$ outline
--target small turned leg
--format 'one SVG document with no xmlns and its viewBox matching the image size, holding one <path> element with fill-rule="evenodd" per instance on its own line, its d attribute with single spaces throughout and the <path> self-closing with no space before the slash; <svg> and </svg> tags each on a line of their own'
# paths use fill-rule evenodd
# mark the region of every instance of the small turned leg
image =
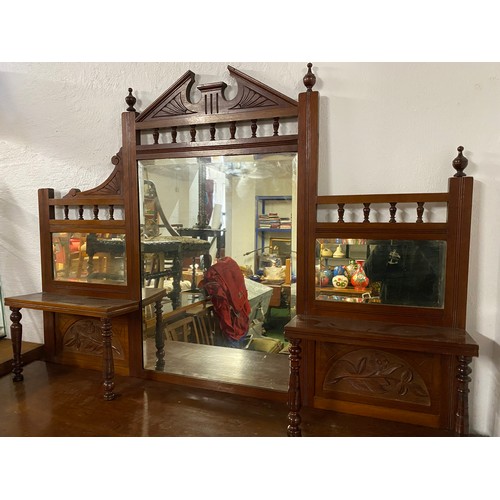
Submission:
<svg viewBox="0 0 500 500">
<path fill-rule="evenodd" d="M 155 302 L 155 308 L 156 324 L 155 335 L 156 357 L 157 358 L 156 362 L 155 369 L 162 372 L 165 365 L 165 349 L 164 351 L 165 340 L 163 324 L 162 306 L 161 299 Z"/>
<path fill-rule="evenodd" d="M 174 310 L 181 306 L 181 287 L 180 283 L 182 275 L 182 268 L 181 259 L 179 254 L 176 254 L 173 259 L 172 269 L 173 275 L 173 289 L 171 293 L 172 307 Z"/>
<path fill-rule="evenodd" d="M 301 405 L 300 378 L 300 353 L 301 355 L 300 339 L 293 339 L 290 341 L 289 352 L 290 369 L 288 393 L 288 406 L 289 410 L 288 417 L 289 424 L 287 428 L 287 435 L 291 437 L 301 437 L 301 427 L 300 429 L 301 419 L 300 413 Z"/>
<path fill-rule="evenodd" d="M 114 368 L 112 346 L 112 329 L 111 320 L 108 318 L 101 318 L 101 327 L 103 343 L 103 356 L 104 398 L 106 400 L 112 400 L 116 397 L 113 391 L 114 387 Z"/>
<path fill-rule="evenodd" d="M 458 356 L 458 370 L 457 377 L 458 381 L 457 388 L 457 405 L 455 417 L 455 433 L 460 436 L 467 436 L 469 433 L 469 423 L 468 396 L 469 390 L 468 385 L 471 380 L 470 376 L 469 376 L 472 371 L 469 365 L 472 361 L 472 357 L 464 356 Z"/>
<path fill-rule="evenodd" d="M 23 365 L 21 357 L 22 331 L 22 326 L 20 322 L 22 317 L 19 308 L 10 307 L 11 313 L 10 318 L 12 323 L 10 328 L 13 353 L 13 382 L 22 381 L 24 378 L 22 374 L 23 369 L 22 366 Z"/>
</svg>

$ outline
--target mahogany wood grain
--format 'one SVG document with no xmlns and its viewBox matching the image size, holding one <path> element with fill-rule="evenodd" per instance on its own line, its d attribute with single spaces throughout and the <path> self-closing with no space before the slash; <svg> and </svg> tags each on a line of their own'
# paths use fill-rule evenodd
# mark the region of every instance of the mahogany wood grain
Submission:
<svg viewBox="0 0 500 500">
<path fill-rule="evenodd" d="M 103 400 L 98 388 L 101 382 L 99 372 L 86 369 L 36 361 L 25 367 L 26 378 L 22 384 L 13 384 L 8 376 L 0 377 L 0 435 L 6 437 L 207 437 L 286 437 L 287 418 L 283 401 L 272 401 L 213 390 L 176 385 L 161 381 L 116 375 L 116 387 L 120 389 L 112 405 Z M 395 426 L 394 422 L 304 407 L 302 433 L 305 437 L 330 436 L 333 429 L 337 437 L 372 436 L 446 437 L 454 434 L 443 430 L 401 423 Z"/>
<path fill-rule="evenodd" d="M 103 357 L 104 399 L 109 400 L 114 399 L 114 369 L 112 349 L 112 331 L 111 318 L 127 314 L 136 311 L 139 305 L 137 301 L 114 299 L 98 297 L 89 297 L 53 294 L 44 292 L 4 298 L 4 303 L 11 308 L 11 334 L 13 350 L 13 382 L 23 381 L 23 364 L 21 356 L 22 328 L 20 309 L 25 308 L 44 311 L 46 313 L 76 314 L 80 316 L 95 317 L 101 320 L 102 327 Z"/>
</svg>

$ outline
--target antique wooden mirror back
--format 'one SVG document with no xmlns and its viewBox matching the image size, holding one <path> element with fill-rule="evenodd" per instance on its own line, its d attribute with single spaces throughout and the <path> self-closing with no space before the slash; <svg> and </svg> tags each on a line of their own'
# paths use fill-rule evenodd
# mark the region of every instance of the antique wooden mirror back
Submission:
<svg viewBox="0 0 500 500">
<path fill-rule="evenodd" d="M 297 186 L 305 164 L 300 150 L 297 125 L 300 115 L 305 113 L 305 106 L 228 65 L 229 75 L 237 85 L 234 97 L 226 98 L 226 82 L 199 84 L 197 98 L 192 95 L 195 75 L 189 70 L 140 114 L 134 108 L 136 101 L 131 88 L 127 99 L 130 108 L 122 115 L 123 131 L 122 161 L 125 171 L 135 174 L 136 203 L 130 210 L 137 213 L 138 252 L 135 264 L 137 268 L 133 286 L 142 290 L 142 328 L 131 348 L 131 372 L 145 377 L 275 399 L 285 400 L 288 386 L 288 343 L 284 337 L 283 326 L 295 314 L 296 296 Z M 209 269 L 227 273 L 237 271 L 241 276 L 249 303 L 247 332 L 241 337 L 236 327 L 229 329 L 214 309 L 214 299 L 207 296 L 204 278 Z M 242 294 L 237 279 L 226 297 L 229 309 L 239 312 L 233 293 Z M 234 278 L 224 274 L 225 283 Z"/>
</svg>

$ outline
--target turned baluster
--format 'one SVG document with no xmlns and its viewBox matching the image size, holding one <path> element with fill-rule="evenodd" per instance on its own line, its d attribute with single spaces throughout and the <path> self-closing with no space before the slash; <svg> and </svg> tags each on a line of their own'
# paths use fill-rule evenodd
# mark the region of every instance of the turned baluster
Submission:
<svg viewBox="0 0 500 500">
<path fill-rule="evenodd" d="M 155 366 L 156 370 L 163 371 L 165 364 L 165 352 L 164 348 L 165 342 L 163 324 L 162 304 L 161 299 L 155 302 L 155 310 L 156 326 L 155 335 L 156 357 L 157 358 Z"/>
<path fill-rule="evenodd" d="M 251 120 L 251 129 L 252 133 L 251 138 L 255 138 L 258 136 L 256 135 L 257 129 L 257 120 L 255 119 L 253 120 Z"/>
<path fill-rule="evenodd" d="M 182 259 L 179 253 L 174 256 L 172 264 L 173 282 L 173 290 L 170 297 L 172 301 L 172 305 L 173 309 L 177 309 L 181 304 L 181 289 L 180 282 L 182 270 Z"/>
<path fill-rule="evenodd" d="M 109 205 L 109 220 L 114 220 L 114 205 Z"/>
<path fill-rule="evenodd" d="M 215 124 L 210 124 L 210 141 L 214 141 L 215 140 L 215 136 L 216 130 Z"/>
<path fill-rule="evenodd" d="M 236 122 L 234 121 L 230 123 L 230 129 L 229 127 L 230 133 L 230 139 L 235 139 L 236 129 Z"/>
<path fill-rule="evenodd" d="M 69 220 L 69 207 L 68 205 L 64 205 L 64 220 Z"/>
<path fill-rule="evenodd" d="M 288 394 L 288 409 L 289 407 L 288 420 L 289 424 L 287 428 L 287 435 L 291 437 L 301 437 L 301 427 L 300 429 L 301 419 L 300 413 L 301 407 L 300 371 L 300 360 L 301 354 L 300 339 L 291 339 L 289 347 L 289 358 L 290 368 Z"/>
<path fill-rule="evenodd" d="M 172 143 L 176 143 L 177 141 L 177 126 L 173 126 L 171 130 Z"/>
<path fill-rule="evenodd" d="M 79 220 L 84 220 L 84 216 L 83 218 L 84 213 L 84 209 L 83 205 L 80 205 L 79 208 L 78 212 L 79 214 Z"/>
<path fill-rule="evenodd" d="M 396 208 L 397 202 L 390 202 L 390 206 L 389 210 L 390 214 L 390 218 L 389 223 L 396 223 L 396 218 L 397 206 Z"/>
<path fill-rule="evenodd" d="M 112 331 L 111 320 L 108 318 L 101 318 L 101 328 L 103 344 L 103 354 L 104 394 L 104 400 L 112 400 L 116 397 L 113 391 L 114 387 L 114 366 L 112 348 Z"/>
<path fill-rule="evenodd" d="M 273 121 L 273 132 L 274 130 L 273 136 L 278 136 L 279 134 L 279 128 L 280 124 L 279 121 L 279 117 L 275 117 Z"/>
<path fill-rule="evenodd" d="M 369 218 L 370 212 L 370 203 L 363 203 L 364 208 L 363 209 L 364 218 L 363 223 L 368 223 L 370 222 Z"/>
<path fill-rule="evenodd" d="M 472 361 L 472 357 L 464 356 L 458 356 L 457 378 L 458 382 L 457 387 L 457 405 L 455 417 L 455 430 L 456 434 L 461 436 L 468 435 L 469 431 L 468 398 L 469 389 L 468 385 L 471 380 L 469 376 L 472 371 L 469 365 Z"/>
<path fill-rule="evenodd" d="M 338 223 L 344 223 L 344 218 L 345 208 L 344 210 L 345 203 L 338 203 L 338 207 L 337 211 L 338 215 Z"/>
<path fill-rule="evenodd" d="M 98 213 L 99 215 L 99 207 L 98 205 L 94 205 L 93 210 L 94 217 L 93 220 L 99 220 Z"/>
<path fill-rule="evenodd" d="M 196 124 L 195 126 L 194 124 L 190 126 L 190 130 L 191 142 L 196 142 Z"/>
<path fill-rule="evenodd" d="M 10 307 L 11 313 L 10 317 L 11 323 L 10 329 L 13 352 L 13 370 L 12 370 L 14 382 L 22 381 L 24 378 L 22 374 L 23 368 L 23 364 L 21 358 L 22 332 L 22 326 L 20 322 L 22 318 L 19 308 Z"/>
<path fill-rule="evenodd" d="M 159 129 L 157 128 L 155 128 L 153 132 L 153 136 L 154 144 L 158 144 L 159 140 Z"/>
<path fill-rule="evenodd" d="M 417 202 L 417 218 L 416 223 L 423 223 L 423 219 L 424 207 L 424 202 Z"/>
</svg>

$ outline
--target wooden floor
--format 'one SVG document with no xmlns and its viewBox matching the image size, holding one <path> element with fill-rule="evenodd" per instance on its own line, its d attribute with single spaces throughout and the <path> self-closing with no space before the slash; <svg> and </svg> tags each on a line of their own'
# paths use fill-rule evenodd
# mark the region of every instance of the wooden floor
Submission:
<svg viewBox="0 0 500 500">
<path fill-rule="evenodd" d="M 14 383 L 10 374 L 0 377 L 0 436 L 7 437 L 29 436 L 33 437 L 82 436 L 108 437 L 115 436 L 188 436 L 273 437 L 286 436 L 287 418 L 287 409 L 285 404 L 203 390 L 198 390 L 169 385 L 161 382 L 116 376 L 116 391 L 120 396 L 113 401 L 103 401 L 102 396 L 101 374 L 95 371 L 35 361 L 24 367 L 25 381 Z M 447 436 L 442 431 L 362 417 L 351 416 L 318 410 L 303 409 L 303 436 Z"/>
<path fill-rule="evenodd" d="M 7 338 L 2 338 L 0 341 L 0 376 L 10 373 L 12 369 L 13 354 L 11 341 Z M 43 345 L 29 342 L 22 342 L 21 351 L 23 358 L 23 362 L 28 363 L 42 357 L 43 349 Z"/>
</svg>

